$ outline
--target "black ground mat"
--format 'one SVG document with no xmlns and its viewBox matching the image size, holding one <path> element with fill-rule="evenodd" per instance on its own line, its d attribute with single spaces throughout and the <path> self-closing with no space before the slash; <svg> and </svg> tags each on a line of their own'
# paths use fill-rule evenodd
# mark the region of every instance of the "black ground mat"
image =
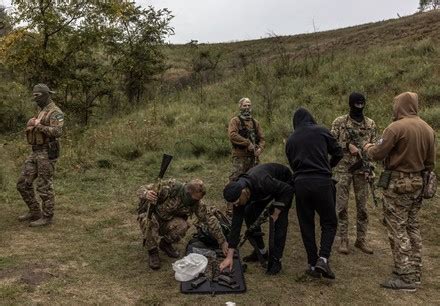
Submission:
<svg viewBox="0 0 440 306">
<path fill-rule="evenodd" d="M 242 293 L 246 291 L 246 286 L 239 253 L 237 249 L 234 256 L 234 260 L 232 273 L 226 272 L 220 276 L 218 271 L 214 274 L 219 277 L 216 277 L 213 282 L 210 277 L 213 265 L 217 266 L 225 258 L 221 255 L 221 250 L 209 247 L 199 242 L 188 244 L 186 254 L 193 253 L 203 253 L 207 251 L 215 252 L 217 254 L 216 259 L 212 265 L 210 258 L 204 275 L 200 275 L 197 279 L 185 282 L 181 282 L 181 292 L 187 294 L 209 294 L 216 295 L 214 294 Z M 231 285 L 227 285 L 228 281 Z"/>
</svg>

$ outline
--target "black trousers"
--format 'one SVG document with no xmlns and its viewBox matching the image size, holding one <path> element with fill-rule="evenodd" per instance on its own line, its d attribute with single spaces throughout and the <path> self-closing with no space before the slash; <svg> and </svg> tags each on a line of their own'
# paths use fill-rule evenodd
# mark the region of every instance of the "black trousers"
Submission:
<svg viewBox="0 0 440 306">
<path fill-rule="evenodd" d="M 281 259 L 283 254 L 284 249 L 287 236 L 288 222 L 288 214 L 291 204 L 280 213 L 280 214 L 277 220 L 274 225 L 275 230 L 274 233 L 274 248 L 272 256 L 277 259 Z M 271 201 L 267 201 L 263 202 L 257 202 L 247 206 L 245 210 L 245 222 L 248 228 L 253 224 L 263 211 L 264 209 Z M 263 249 L 265 246 L 264 241 L 262 236 L 256 236 L 255 238 L 258 248 Z M 257 230 L 261 232 L 261 227 Z M 293 193 L 292 198 L 293 200 Z"/>
<path fill-rule="evenodd" d="M 335 197 L 336 191 L 333 181 L 329 178 L 305 178 L 295 179 L 296 205 L 297 215 L 300 227 L 302 238 L 307 254 L 309 264 L 314 266 L 319 257 L 329 258 L 336 233 L 337 227 L 337 218 L 335 208 Z M 319 255 L 315 237 L 315 212 L 319 215 L 321 230 L 321 237 Z"/>
</svg>

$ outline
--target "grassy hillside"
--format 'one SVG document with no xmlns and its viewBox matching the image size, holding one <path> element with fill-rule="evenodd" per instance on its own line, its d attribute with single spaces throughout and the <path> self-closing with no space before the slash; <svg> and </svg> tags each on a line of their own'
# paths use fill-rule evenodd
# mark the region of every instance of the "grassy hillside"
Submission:
<svg viewBox="0 0 440 306">
<path fill-rule="evenodd" d="M 311 110 L 319 122 L 328 126 L 335 117 L 346 113 L 349 93 L 356 89 L 367 95 L 367 113 L 382 129 L 390 122 L 392 98 L 402 91 L 414 91 L 420 94 L 422 117 L 435 128 L 440 128 L 440 31 L 440 12 L 431 12 L 398 19 L 321 33 L 224 44 L 189 46 L 169 46 L 166 51 L 170 67 L 164 78 L 162 90 L 141 109 L 105 121 L 97 121 L 86 129 L 77 129 L 67 113 L 66 132 L 62 140 L 62 155 L 58 163 L 55 184 L 57 199 L 54 225 L 43 229 L 32 229 L 16 221 L 16 216 L 26 209 L 15 188 L 21 165 L 29 151 L 22 134 L 1 137 L 0 159 L 0 288 L 1 304 L 44 303 L 98 303 L 109 304 L 212 303 L 221 304 L 229 300 L 251 304 L 379 303 L 408 304 L 434 304 L 440 302 L 438 274 L 440 247 L 436 226 L 440 214 L 438 197 L 426 203 L 421 213 L 422 233 L 424 237 L 424 285 L 416 294 L 400 294 L 379 289 L 378 283 L 390 273 L 391 257 L 385 230 L 380 224 L 381 209 L 371 209 L 371 241 L 376 253 L 370 257 L 354 250 L 349 257 L 333 254 L 332 265 L 338 277 L 335 282 L 310 282 L 302 277 L 306 262 L 295 213 L 291 211 L 288 243 L 282 276 L 266 278 L 256 266 L 251 266 L 246 276 L 248 293 L 243 295 L 210 297 L 181 295 L 171 273 L 171 260 L 162 255 L 164 269 L 157 273 L 148 270 L 146 251 L 142 249 L 135 211 L 136 206 L 135 191 L 142 184 L 153 179 L 157 174 L 162 152 L 168 152 L 176 156 L 167 175 L 185 180 L 197 176 L 206 181 L 208 189 L 207 202 L 222 207 L 221 190 L 227 180 L 229 169 L 229 145 L 226 134 L 228 120 L 236 112 L 238 99 L 246 95 L 253 101 L 255 117 L 262 122 L 268 142 L 267 148 L 262 157 L 263 162 L 275 161 L 285 163 L 283 140 L 291 130 L 291 113 L 297 106 L 304 106 Z M 221 55 L 216 72 L 203 75 L 203 88 L 189 76 L 193 71 L 192 62 L 202 52 Z"/>
</svg>

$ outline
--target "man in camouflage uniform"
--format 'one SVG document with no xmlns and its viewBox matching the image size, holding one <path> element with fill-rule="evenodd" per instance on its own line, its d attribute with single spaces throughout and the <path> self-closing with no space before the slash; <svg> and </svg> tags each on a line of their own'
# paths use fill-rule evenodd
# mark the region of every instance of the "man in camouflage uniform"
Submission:
<svg viewBox="0 0 440 306">
<path fill-rule="evenodd" d="M 40 110 L 36 118 L 32 118 L 27 122 L 26 134 L 28 142 L 32 147 L 32 152 L 25 161 L 21 174 L 17 183 L 17 189 L 30 210 L 25 214 L 18 217 L 19 221 L 31 221 L 30 226 L 35 227 L 50 224 L 53 217 L 55 200 L 54 198 L 53 179 L 55 168 L 55 164 L 59 154 L 59 144 L 57 139 L 62 135 L 62 129 L 64 121 L 64 113 L 55 105 L 50 96 L 53 92 L 49 90 L 48 86 L 44 84 L 36 84 L 33 89 L 33 97 Z M 36 189 L 42 201 L 42 210 L 35 196 L 33 183 L 36 179 Z"/>
<path fill-rule="evenodd" d="M 200 225 L 202 223 L 206 225 L 212 235 L 217 241 L 223 252 L 227 252 L 227 243 L 218 220 L 214 215 L 212 208 L 209 208 L 202 200 L 206 192 L 203 182 L 197 178 L 187 183 L 181 183 L 174 180 L 169 180 L 162 183 L 157 192 L 155 185 L 151 184 L 143 186 L 138 190 L 138 195 L 140 203 L 138 219 L 144 240 L 144 245 L 147 247 L 149 255 L 149 266 L 153 269 L 160 269 L 159 248 L 172 258 L 179 258 L 179 252 L 171 245 L 181 240 L 185 235 L 189 227 L 188 218 L 195 214 Z M 148 205 L 152 211 L 151 218 L 148 217 Z"/>
<path fill-rule="evenodd" d="M 232 146 L 232 171 L 229 177 L 229 182 L 236 180 L 240 175 L 245 173 L 250 169 L 259 163 L 259 157 L 261 154 L 265 144 L 264 135 L 259 122 L 252 117 L 252 105 L 249 98 L 242 98 L 239 102 L 239 106 L 240 112 L 238 116 L 233 117 L 230 121 L 228 129 L 228 136 Z M 228 203 L 226 212 L 228 216 L 232 216 L 232 205 Z"/>
<path fill-rule="evenodd" d="M 368 224 L 368 220 L 367 201 L 369 192 L 368 176 L 361 168 L 350 173 L 349 168 L 359 161 L 359 149 L 353 143 L 357 141 L 366 142 L 374 142 L 376 137 L 376 126 L 373 120 L 363 115 L 363 111 L 365 106 L 365 97 L 361 94 L 355 92 L 350 95 L 349 99 L 350 113 L 335 119 L 332 125 L 332 133 L 344 150 L 344 157 L 335 169 L 335 176 L 338 181 L 336 194 L 337 198 L 336 203 L 340 241 L 339 252 L 345 254 L 349 254 L 348 237 L 348 204 L 350 185 L 353 184 L 357 213 L 357 238 L 355 243 L 355 247 L 368 254 L 372 254 L 373 250 L 368 245 L 366 241 L 366 236 Z M 352 139 L 355 134 L 358 139 Z"/>
<path fill-rule="evenodd" d="M 423 186 L 422 171 L 431 171 L 435 168 L 436 148 L 434 130 L 418 116 L 418 97 L 416 93 L 405 92 L 395 98 L 393 108 L 394 121 L 385 129 L 381 138 L 376 144 L 368 144 L 363 147 L 369 158 L 376 160 L 384 160 L 384 172 L 379 181 L 383 190 L 384 219 L 388 232 L 394 263 L 393 275 L 380 285 L 388 289 L 411 291 L 416 291 L 416 285 L 421 283 L 422 256 L 421 258 L 422 240 L 419 229 L 418 214 L 422 204 L 421 194 Z"/>
</svg>

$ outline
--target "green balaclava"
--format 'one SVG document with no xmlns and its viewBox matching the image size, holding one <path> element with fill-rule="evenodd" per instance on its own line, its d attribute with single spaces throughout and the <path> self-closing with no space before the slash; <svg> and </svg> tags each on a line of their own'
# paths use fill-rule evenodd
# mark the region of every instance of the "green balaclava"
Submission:
<svg viewBox="0 0 440 306">
<path fill-rule="evenodd" d="M 36 84 L 33 89 L 33 93 L 41 93 L 41 95 L 35 96 L 34 95 L 34 100 L 38 106 L 42 109 L 50 103 L 50 94 L 54 93 L 54 92 L 50 90 L 48 86 L 45 84 Z"/>
</svg>

